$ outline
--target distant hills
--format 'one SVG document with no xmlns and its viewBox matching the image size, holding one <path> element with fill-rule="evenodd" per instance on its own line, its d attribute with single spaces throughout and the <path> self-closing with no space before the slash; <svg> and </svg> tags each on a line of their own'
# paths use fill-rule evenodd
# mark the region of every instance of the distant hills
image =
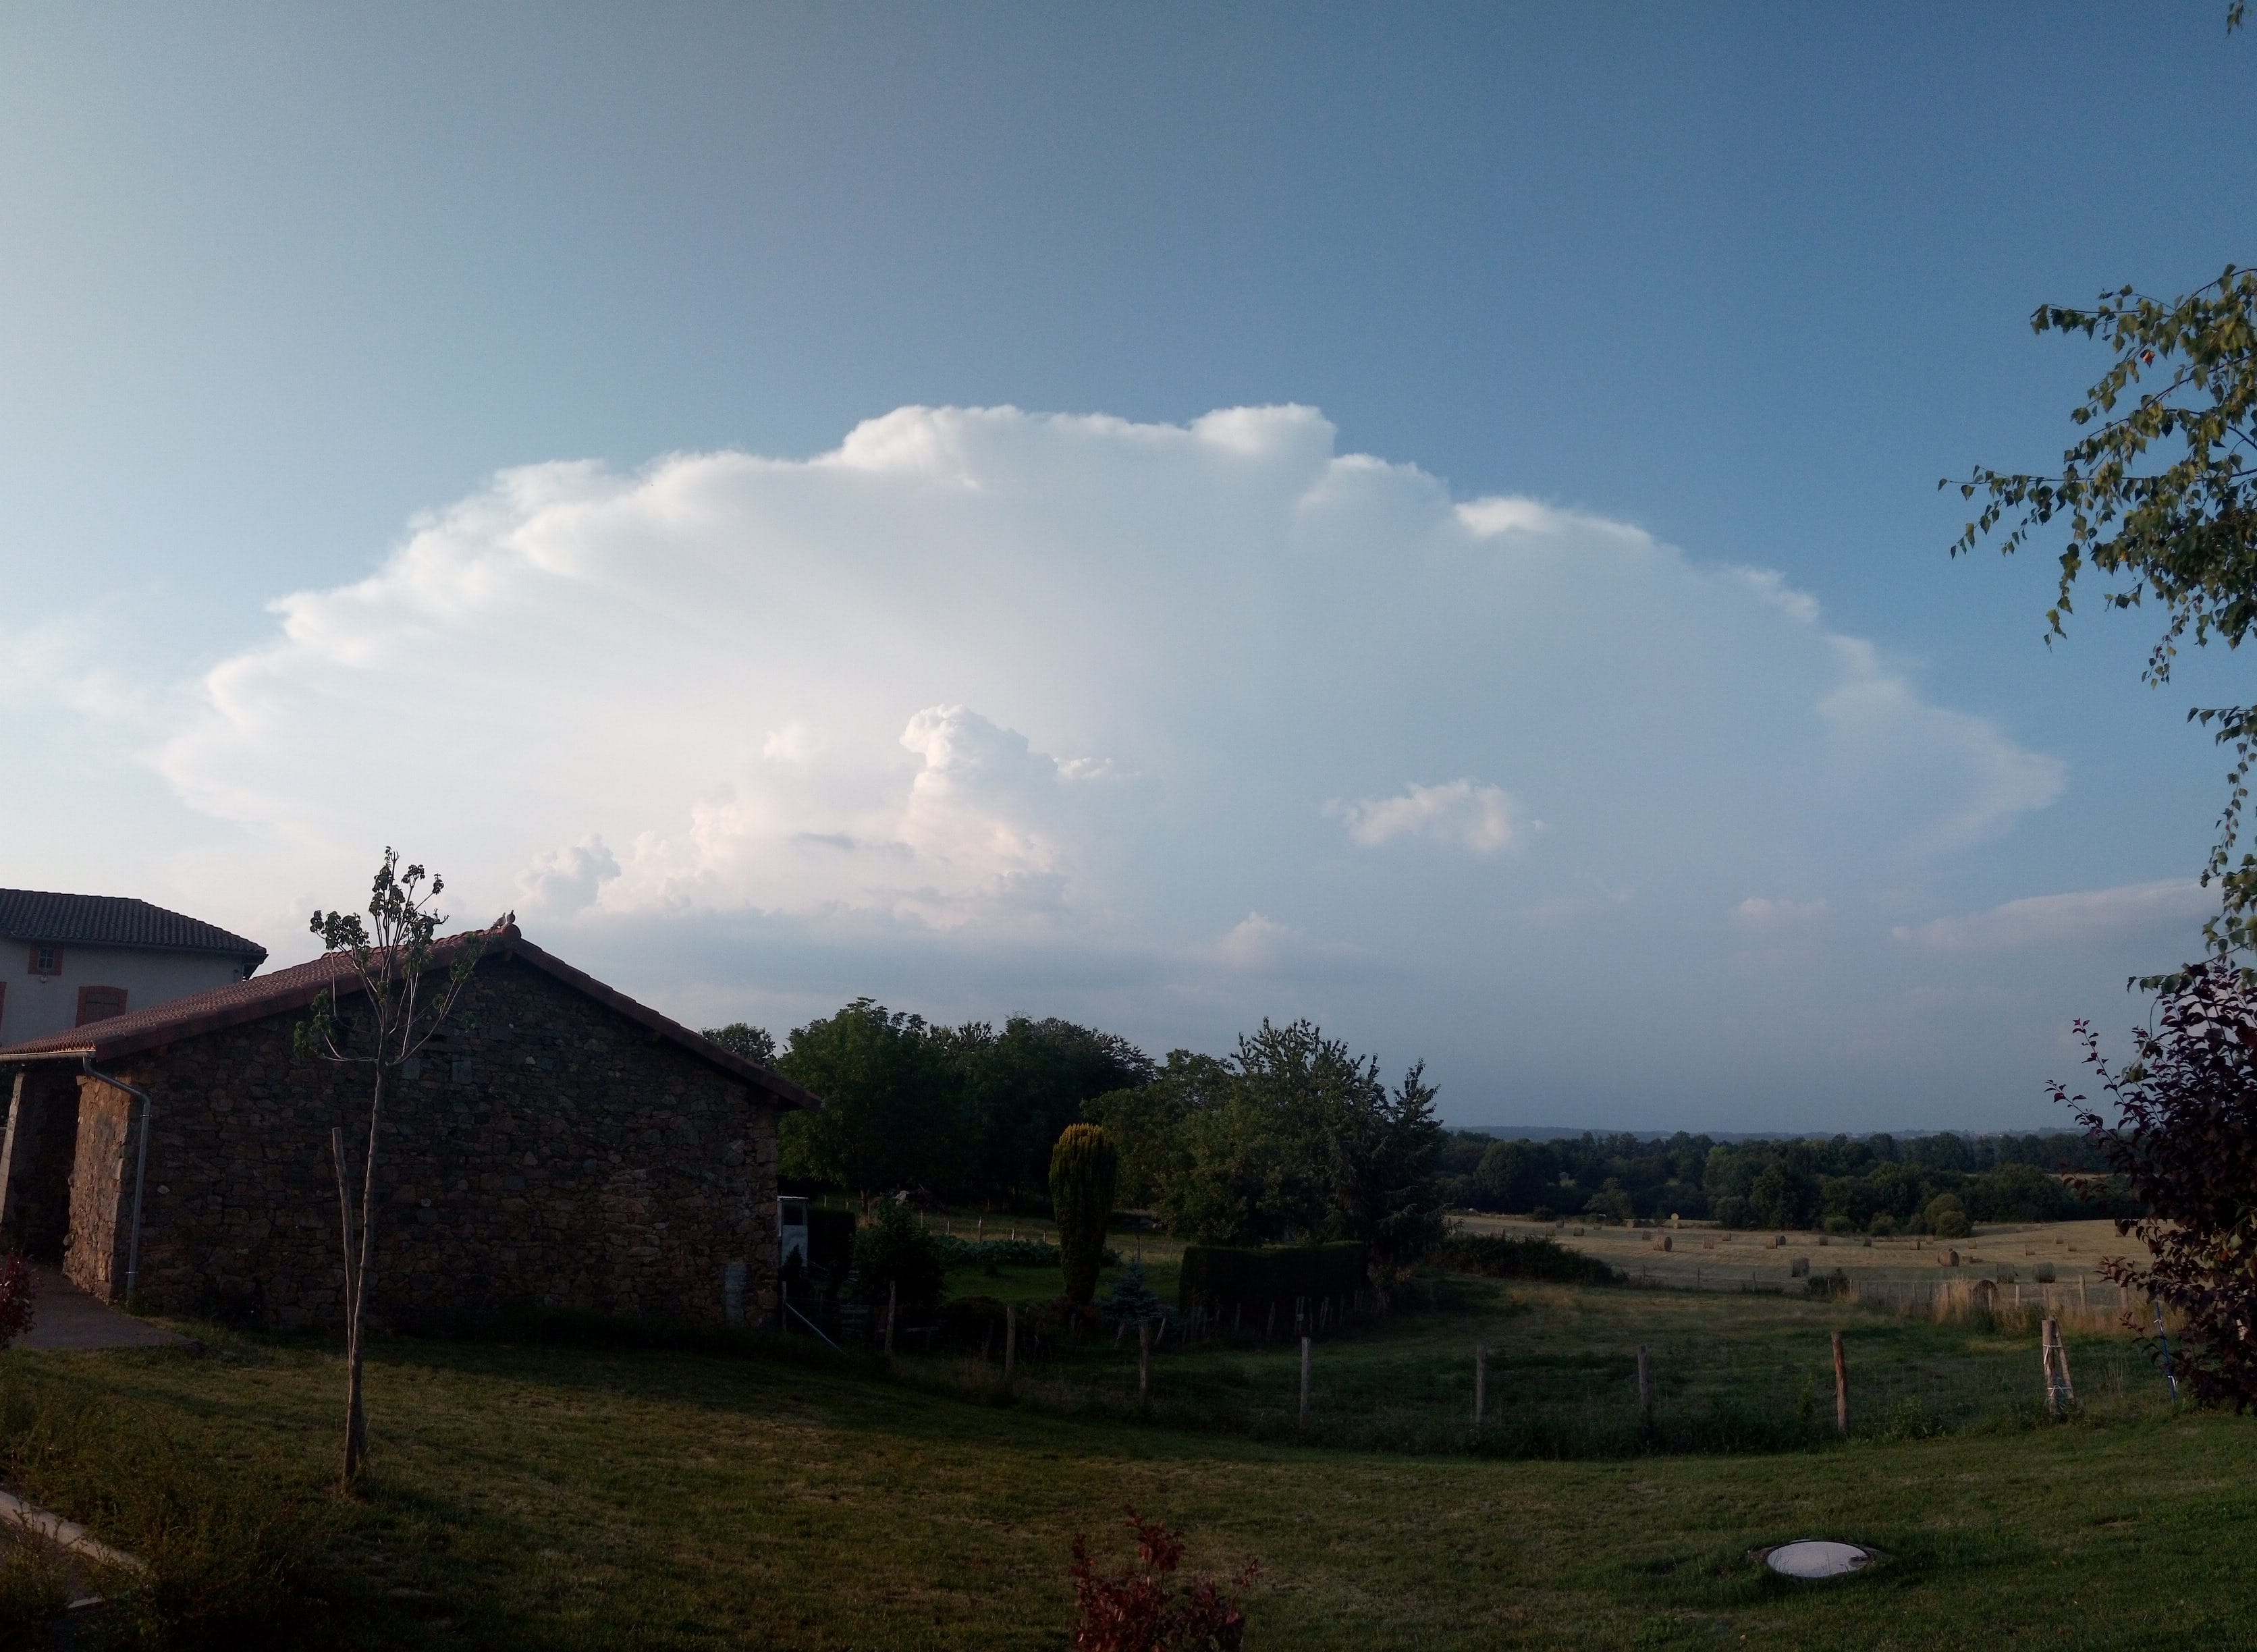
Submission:
<svg viewBox="0 0 2257 1652">
<path fill-rule="evenodd" d="M 2018 1130 L 1976 1131 L 1944 1131 L 1923 1129 L 1841 1132 L 1822 1129 L 1736 1132 L 1686 1128 L 1686 1135 L 1704 1135 L 1713 1142 L 1732 1142 L 1826 1139 L 1841 1133 L 1855 1140 L 1886 1133 L 1902 1140 L 1943 1134 L 1978 1137 L 1996 1135 L 2035 1136 L 2081 1134 L 2077 1130 L 2054 1126 Z M 1451 1123 L 1448 1129 L 1510 1140 L 1546 1141 L 1579 1139 L 1587 1133 L 1599 1138 L 1627 1135 L 1641 1140 L 1663 1140 L 1679 1133 L 1677 1129 L 1617 1129 L 1587 1126 L 1468 1124 Z"/>
</svg>

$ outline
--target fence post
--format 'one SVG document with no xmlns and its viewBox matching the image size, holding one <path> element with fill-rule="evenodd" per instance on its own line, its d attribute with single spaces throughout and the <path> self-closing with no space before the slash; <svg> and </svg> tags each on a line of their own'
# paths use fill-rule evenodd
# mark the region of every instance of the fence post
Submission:
<svg viewBox="0 0 2257 1652">
<path fill-rule="evenodd" d="M 2041 1322 L 2041 1333 L 2042 1369 L 2045 1383 L 2048 1415 L 2058 1417 L 2061 1410 L 2061 1398 L 2055 1377 L 2052 1339 L 2054 1324 L 2049 1318 Z"/>
<path fill-rule="evenodd" d="M 1311 1412 L 1311 1389 L 1312 1338 L 1305 1335 L 1300 1338 L 1300 1373 L 1298 1424 L 1304 1430 L 1309 1425 Z"/>
<path fill-rule="evenodd" d="M 2055 1317 L 2049 1320 L 2053 1329 L 2055 1363 L 2065 1402 L 2070 1405 L 2076 1404 L 2073 1382 L 2063 1336 L 2062 1332 L 2059 1318 Z"/>
<path fill-rule="evenodd" d="M 1477 1436 L 1485 1423 L 1485 1401 L 1486 1372 L 1489 1347 L 1486 1342 L 1476 1345 L 1475 1352 L 1473 1408 L 1473 1427 Z"/>
<path fill-rule="evenodd" d="M 2179 1388 L 2173 1368 L 2170 1348 L 2162 1306 L 2159 1300 L 2151 1297 L 2161 1357 L 2162 1370 L 2170 1389 L 2173 1403 L 2177 1404 L 2179 1398 Z M 2119 1286 L 2119 1296 L 2124 1288 Z"/>
<path fill-rule="evenodd" d="M 1003 1375 L 1006 1389 L 1009 1387 L 1014 1379 L 1015 1364 L 1016 1332 L 1015 1303 L 1007 1303 Z"/>
<path fill-rule="evenodd" d="M 1639 1410 L 1642 1423 L 1651 1423 L 1652 1406 L 1649 1362 L 1649 1352 L 1647 1345 L 1638 1345 L 1637 1351 L 1637 1377 Z"/>
<path fill-rule="evenodd" d="M 1151 1326 L 1150 1319 L 1139 1318 L 1139 1347 L 1138 1400 L 1140 1413 L 1149 1412 L 1149 1398 L 1150 1358 L 1151 1346 Z"/>
<path fill-rule="evenodd" d="M 1843 1333 L 1836 1330 L 1831 1336 L 1831 1343 L 1836 1388 L 1837 1430 L 1845 1437 L 1849 1434 L 1849 1402 L 1845 1351 Z"/>
<path fill-rule="evenodd" d="M 884 1356 L 890 1360 L 895 1352 L 895 1332 L 897 1307 L 897 1281 L 889 1281 L 888 1299 L 884 1327 L 883 1347 Z"/>
</svg>

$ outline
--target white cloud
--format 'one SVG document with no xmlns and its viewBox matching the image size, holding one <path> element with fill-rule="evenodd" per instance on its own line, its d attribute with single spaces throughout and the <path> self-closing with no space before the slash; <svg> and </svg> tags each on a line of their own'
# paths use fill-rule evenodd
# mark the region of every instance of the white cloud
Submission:
<svg viewBox="0 0 2257 1652">
<path fill-rule="evenodd" d="M 527 909 L 543 909 L 562 913 L 582 911 L 595 902 L 605 883 L 619 877 L 621 869 L 615 857 L 598 836 L 572 846 L 553 849 L 537 857 L 515 879 Z"/>
<path fill-rule="evenodd" d="M 1375 848 L 1398 837 L 1419 837 L 1453 844 L 1479 854 L 1491 854 L 1515 845 L 1526 832 L 1540 829 L 1540 822 L 1518 821 L 1514 801 L 1500 787 L 1462 779 L 1431 787 L 1412 782 L 1401 795 L 1327 804 L 1325 814 L 1344 819 L 1348 837 L 1358 845 Z"/>
<path fill-rule="evenodd" d="M 942 1014 L 1043 1009 L 1051 992 L 1154 1044 L 1216 1042 L 1261 1013 L 1322 1013 L 1365 1041 L 1475 1075 L 1505 1071 L 1491 1017 L 1532 1029 L 1513 1058 L 1573 1082 L 1587 1051 L 1659 1094 L 1698 1063 L 1724 1086 L 1781 1057 L 1781 1037 L 1720 1012 L 1707 961 L 1751 954 L 1716 921 L 1765 888 L 1842 913 L 1903 902 L 2062 791 L 2063 768 L 1992 723 L 1934 702 L 1875 646 L 1829 629 L 1816 603 L 1772 572 L 1696 560 L 1639 527 L 1518 497 L 1461 499 L 1417 466 L 1335 451 L 1333 427 L 1308 407 L 1228 408 L 1179 427 L 990 409 L 903 408 L 856 427 L 834 451 L 796 461 L 730 452 L 669 455 L 633 474 L 579 462 L 527 466 L 421 518 L 364 580 L 282 597 L 272 635 L 207 672 L 155 742 L 154 765 L 213 843 L 195 867 L 214 918 L 264 911 L 291 891 L 350 888 L 387 841 L 446 871 L 463 911 L 480 919 L 518 901 L 593 966 L 637 969 L 699 1004 L 760 980 L 782 1003 L 867 990 Z M 1605 1006 L 1632 989 L 1648 1008 L 1625 1034 Z M 1775 994 L 1782 1006 L 1819 990 L 1807 971 Z M 1871 970 L 1900 952 L 1868 930 Z M 303 939 L 261 934 L 285 960 Z"/>
<path fill-rule="evenodd" d="M 1831 912 L 1830 904 L 1823 899 L 1799 900 L 1750 896 L 1733 907 L 1730 915 L 1735 924 L 1745 931 L 1765 936 L 1777 936 L 1803 932 L 1826 921 Z"/>
<path fill-rule="evenodd" d="M 2191 879 L 2155 881 L 2096 890 L 2058 893 L 2014 900 L 1980 912 L 1940 918 L 1915 926 L 1900 926 L 1892 932 L 1896 940 L 1936 951 L 1997 950 L 2084 944 L 2103 938 L 2119 938 L 2161 932 L 2185 934 L 2217 908 L 2217 895 Z"/>
</svg>

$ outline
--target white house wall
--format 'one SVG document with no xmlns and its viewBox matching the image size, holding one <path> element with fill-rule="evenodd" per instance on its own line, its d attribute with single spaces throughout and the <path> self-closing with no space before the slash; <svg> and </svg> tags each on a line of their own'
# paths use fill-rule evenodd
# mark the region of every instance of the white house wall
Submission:
<svg viewBox="0 0 2257 1652">
<path fill-rule="evenodd" d="M 9 939 L 0 941 L 0 1046 L 69 1029 L 76 1025 L 80 988 L 91 985 L 121 988 L 127 993 L 127 1011 L 141 1009 L 221 986 L 243 978 L 242 959 L 230 955 L 79 944 L 61 945 L 61 974 L 45 977 L 30 972 L 32 943 Z"/>
</svg>

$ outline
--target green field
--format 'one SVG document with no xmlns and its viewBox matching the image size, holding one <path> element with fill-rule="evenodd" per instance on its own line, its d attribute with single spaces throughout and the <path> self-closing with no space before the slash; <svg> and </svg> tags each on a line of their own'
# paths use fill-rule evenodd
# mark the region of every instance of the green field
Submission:
<svg viewBox="0 0 2257 1652">
<path fill-rule="evenodd" d="M 993 1372 L 959 1358 L 903 1359 L 895 1375 L 796 1346 L 713 1355 L 395 1339 L 379 1344 L 370 1369 L 376 1470 L 362 1502 L 329 1493 L 341 1380 L 334 1356 L 308 1345 L 208 1331 L 209 1352 L 0 1355 L 11 1484 L 152 1558 L 171 1618 L 206 1620 L 213 1644 L 256 1645 L 261 1632 L 217 1615 L 249 1599 L 272 1643 L 414 1648 L 1064 1648 L 1071 1613 L 1065 1550 L 1077 1530 L 1119 1550 L 1118 1511 L 1130 1501 L 1187 1531 L 1197 1565 L 1262 1564 L 1249 1599 L 1254 1648 L 2145 1646 L 2257 1643 L 2257 1594 L 2241 1547 L 2257 1530 L 2257 1427 L 2225 1416 L 2173 1415 L 2119 1340 L 2089 1332 L 2071 1343 L 2084 1409 L 2065 1424 L 2041 1421 L 2034 1341 L 2015 1328 L 1917 1324 L 1841 1302 L 1452 1281 L 1435 1303 L 1317 1347 L 1317 1445 L 1291 1437 L 1295 1356 L 1285 1349 L 1171 1350 L 1155 1359 L 1156 1421 L 1134 1419 L 1133 1355 L 1101 1340 L 1027 1366 L 1016 1404 L 993 1398 Z M 1836 1585 L 1786 1585 L 1747 1559 L 1748 1550 L 1803 1535 L 1866 1542 L 1892 1557 L 1871 1573 Z M 319 1542 L 277 1601 L 228 1565 L 275 1550 L 279 1521 L 308 1519 Z M 1470 1343 L 1489 1339 L 1498 1437 L 1469 1437 Z M 1693 1425 L 1725 1397 L 1765 1450 L 1708 1452 Z M 1855 1432 L 1833 1438 L 1829 1331 L 1849 1335 Z M 1640 1435 L 1631 1372 L 1638 1342 L 1650 1346 L 1659 1394 L 1653 1434 Z M 1893 1420 L 1908 1397 L 1928 1408 L 1917 1427 Z"/>
</svg>

